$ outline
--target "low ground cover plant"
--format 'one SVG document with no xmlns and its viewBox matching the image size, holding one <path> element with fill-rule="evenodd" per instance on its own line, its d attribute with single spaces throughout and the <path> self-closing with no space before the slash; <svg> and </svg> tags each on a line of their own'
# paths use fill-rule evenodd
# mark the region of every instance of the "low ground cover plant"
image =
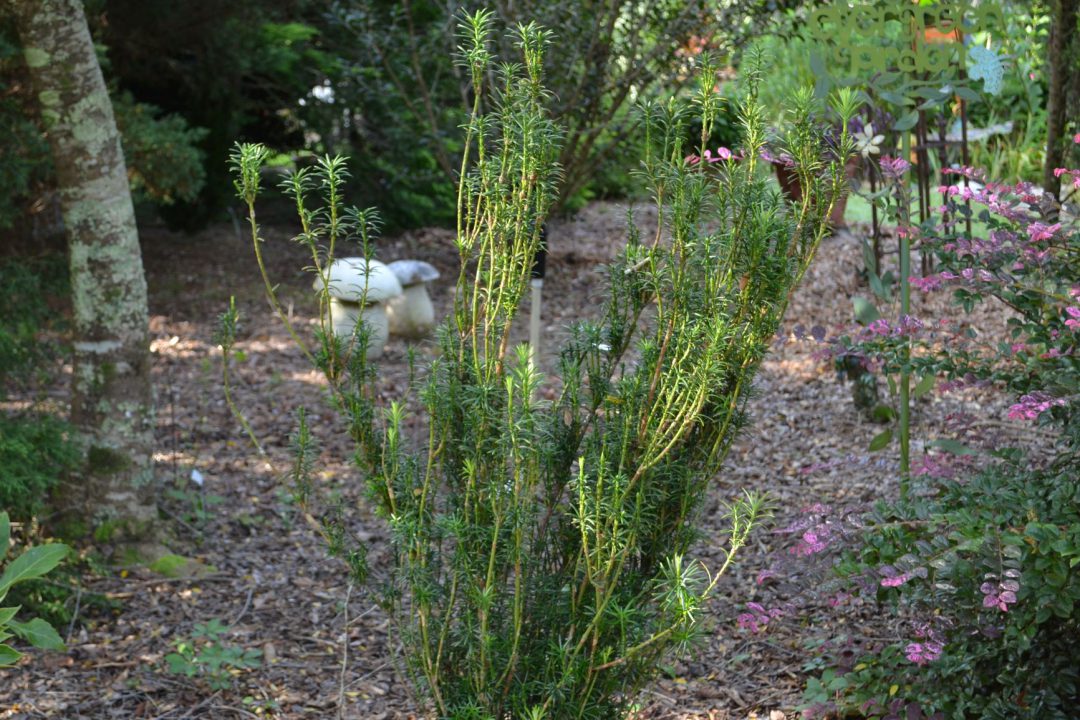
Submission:
<svg viewBox="0 0 1080 720">
<path fill-rule="evenodd" d="M 405 428 L 410 398 L 384 405 L 376 401 L 376 369 L 367 359 L 368 330 L 361 322 L 348 337 L 333 336 L 323 289 L 317 348 L 306 350 L 328 379 L 333 404 L 346 416 L 370 499 L 390 527 L 396 566 L 375 586 L 403 641 L 407 671 L 440 718 L 612 718 L 622 716 L 664 657 L 686 650 L 694 640 L 701 607 L 765 510 L 762 498 L 748 494 L 730 504 L 725 562 L 711 569 L 688 558 L 699 507 L 746 417 L 753 376 L 769 347 L 793 290 L 828 230 L 829 209 L 844 190 L 843 166 L 854 144 L 847 134 L 826 146 L 810 90 L 795 96 L 792 125 L 782 141 L 809 192 L 790 206 L 771 188 L 757 158 L 765 143 L 761 110 L 752 89 L 739 105 L 746 143 L 738 150 L 706 148 L 720 101 L 715 91 L 717 68 L 705 56 L 693 104 L 700 115 L 702 144 L 689 148 L 683 139 L 690 108 L 678 101 L 643 108 L 647 150 L 640 171 L 661 218 L 647 234 L 630 224 L 626 246 L 608 268 L 608 296 L 599 319 L 579 322 L 561 353 L 553 401 L 538 392 L 550 382 L 539 373 L 526 346 L 511 347 L 511 330 L 541 238 L 541 225 L 556 195 L 559 171 L 554 162 L 561 132 L 546 113 L 541 61 L 551 35 L 532 24 L 515 29 L 521 65 L 496 64 L 489 51 L 492 17 L 482 12 L 464 18 L 460 64 L 472 77 L 474 99 L 461 166 L 456 243 L 461 260 L 452 316 L 438 331 L 438 357 L 415 373 L 411 396 L 425 411 L 427 440 L 413 449 Z M 342 207 L 345 162 L 326 157 L 315 169 L 287 176 L 282 187 L 295 201 L 318 286 L 326 288 L 329 264 L 349 244 L 369 260 L 375 252 L 376 214 Z M 247 203 L 259 265 L 265 267 L 254 211 L 266 149 L 239 145 L 233 159 L 240 197 Z M 360 581 L 368 575 L 363 549 L 332 509 L 320 512 L 322 534 Z M 305 417 L 301 414 L 294 476 L 302 503 L 314 503 L 312 465 L 316 450 Z M 853 95 L 844 93 L 831 110 L 848 120 L 857 110 Z"/>
<path fill-rule="evenodd" d="M 211 689 L 223 690 L 233 687 L 236 674 L 244 670 L 259 667 L 262 663 L 262 651 L 254 648 L 245 648 L 241 645 L 228 643 L 223 639 L 230 629 L 215 617 L 206 623 L 199 623 L 194 626 L 189 637 L 177 637 L 173 642 L 174 652 L 167 654 L 164 659 L 165 665 L 170 673 L 204 680 Z"/>
</svg>

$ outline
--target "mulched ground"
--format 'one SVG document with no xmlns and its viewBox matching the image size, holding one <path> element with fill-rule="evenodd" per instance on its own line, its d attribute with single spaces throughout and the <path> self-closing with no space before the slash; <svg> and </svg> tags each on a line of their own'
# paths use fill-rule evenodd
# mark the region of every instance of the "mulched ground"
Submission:
<svg viewBox="0 0 1080 720">
<path fill-rule="evenodd" d="M 387 620 L 360 589 L 349 588 L 342 567 L 330 558 L 291 504 L 282 476 L 290 464 L 289 440 L 297 407 L 306 406 L 321 447 L 319 482 L 350 500 L 359 495 L 359 476 L 349 463 L 350 447 L 344 432 L 323 401 L 324 385 L 270 314 L 247 239 L 228 224 L 189 238 L 156 229 L 143 230 L 145 262 L 151 295 L 154 370 L 159 405 L 157 466 L 167 488 L 160 501 L 171 520 L 171 550 L 213 567 L 201 577 L 165 578 L 140 567 L 87 581 L 85 593 L 100 593 L 123 603 L 116 616 L 85 613 L 71 631 L 68 654 L 38 653 L 1 677 L 0 718 L 349 718 L 379 720 L 422 718 L 395 661 Z M 746 488 L 770 492 L 778 511 L 774 527 L 784 527 L 809 505 L 858 506 L 896 493 L 895 454 L 866 455 L 867 442 L 882 428 L 863 419 L 829 365 L 816 358 L 820 344 L 792 337 L 779 342 L 758 376 L 753 420 L 714 486 L 701 523 L 721 529 L 722 505 Z M 782 624 L 756 635 L 737 629 L 735 619 L 748 601 L 775 602 L 773 585 L 754 582 L 788 537 L 764 528 L 725 580 L 706 617 L 706 641 L 689 659 L 664 668 L 664 675 L 642 698 L 642 720 L 794 717 L 806 675 L 808 628 L 828 629 L 829 615 L 818 607 L 803 608 L 806 621 Z M 597 203 L 571 221 L 553 224 L 544 310 L 546 330 L 542 367 L 550 370 L 562 328 L 591 306 L 602 291 L 600 267 L 624 240 L 625 208 Z M 827 240 L 790 307 L 785 327 L 822 325 L 831 332 L 850 321 L 852 294 L 870 294 L 858 278 L 862 254 L 857 236 L 843 232 Z M 263 665 L 236 675 L 234 689 L 214 691 L 201 682 L 165 672 L 163 657 L 198 624 L 215 618 L 229 626 L 227 642 L 263 651 Z M 213 344 L 214 321 L 232 294 L 243 312 L 239 348 L 247 356 L 235 369 L 236 397 L 269 454 L 258 459 L 225 405 L 220 384 L 220 350 Z M 269 227 L 265 249 L 274 276 L 298 324 L 305 326 L 313 304 L 302 250 L 288 241 L 288 228 Z M 1004 400 L 977 391 L 937 396 L 915 404 L 916 447 L 939 432 L 947 415 L 963 408 L 984 418 L 1004 418 Z M 385 260 L 407 257 L 428 260 L 451 279 L 456 260 L 450 232 L 424 229 L 382 243 L 379 254 Z M 360 503 L 351 503 L 353 528 L 370 543 L 370 561 L 375 568 L 386 559 L 385 530 Z M 406 346 L 394 338 L 381 365 L 381 389 L 391 398 L 404 387 Z M 924 318 L 957 317 L 940 298 L 915 298 L 914 314 Z M 712 567 L 721 549 L 706 539 L 694 555 Z M 432 287 L 436 308 L 444 313 L 450 302 L 448 281 Z M 971 321 L 1000 330 L 1004 318 L 985 310 Z M 190 480 L 195 469 L 205 481 L 201 488 Z M 818 473 L 802 471 L 813 464 L 826 464 Z M 652 218 L 643 210 L 635 218 L 645 224 Z"/>
</svg>

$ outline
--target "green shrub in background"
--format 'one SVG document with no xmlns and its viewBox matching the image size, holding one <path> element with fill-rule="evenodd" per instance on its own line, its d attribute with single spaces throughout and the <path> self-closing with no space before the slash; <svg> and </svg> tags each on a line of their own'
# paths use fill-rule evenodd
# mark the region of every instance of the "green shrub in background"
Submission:
<svg viewBox="0 0 1080 720">
<path fill-rule="evenodd" d="M 150 204 L 174 223 L 194 228 L 224 209 L 227 195 L 215 189 L 226 185 L 226 169 L 206 159 L 223 155 L 236 135 L 251 134 L 298 150 L 307 143 L 297 112 L 313 86 L 319 84 L 334 61 L 314 46 L 315 29 L 300 22 L 284 22 L 294 15 L 300 21 L 314 3 L 196 0 L 180 4 L 166 1 L 88 0 L 87 13 L 113 102 L 135 200 Z M 10 25 L 0 15 L 0 127 L 12 141 L 4 144 L 10 151 L 0 156 L 0 180 L 6 191 L 0 199 L 0 228 L 9 227 L 51 188 L 53 175 L 48 147 L 36 122 L 37 104 L 23 67 L 22 51 Z M 326 125 L 314 102 L 304 117 L 314 127 Z"/>
<path fill-rule="evenodd" d="M 351 154 L 353 174 L 366 202 L 377 203 L 390 227 L 453 223 L 458 164 L 471 92 L 468 74 L 454 64 L 454 5 L 431 0 L 403 3 L 380 0 L 338 0 L 331 5 L 323 41 L 342 55 L 341 75 L 328 79 L 339 103 L 353 112 L 339 119 L 339 132 L 326 131 L 325 151 Z M 558 160 L 564 174 L 555 211 L 578 209 L 590 199 L 634 190 L 628 176 L 635 169 L 642 138 L 633 104 L 663 95 L 674 95 L 688 85 L 694 54 L 708 47 L 730 48 L 744 41 L 750 28 L 762 28 L 777 9 L 800 2 L 744 2 L 719 5 L 701 0 L 667 0 L 660 2 L 581 3 L 574 0 L 545 0 L 541 2 L 497 4 L 497 16 L 507 27 L 530 19 L 555 30 L 557 40 L 548 53 L 550 98 L 548 106 L 565 133 Z M 494 37 L 493 48 L 501 57 L 511 53 L 510 43 Z M 734 146 L 736 139 L 732 133 L 717 144 Z M 720 123 L 734 120 L 734 114 L 718 117 Z"/>
<path fill-rule="evenodd" d="M 193 127 L 180 115 L 163 113 L 159 108 L 136 101 L 130 93 L 114 91 L 112 100 L 135 200 L 159 206 L 195 199 L 205 184 L 204 154 L 199 145 L 208 131 Z M 0 199 L 0 229 L 9 228 L 28 212 L 30 205 L 36 204 L 35 212 L 46 210 L 54 183 L 54 174 L 49 147 L 44 137 L 36 100 L 23 64 L 22 50 L 12 30 L 0 16 L 0 128 L 10 140 L 4 144 L 7 150 L 0 158 L 0 182 L 6 191 Z M 108 55 L 102 55 L 102 66 L 109 79 Z"/>
<path fill-rule="evenodd" d="M 205 129 L 191 127 L 184 118 L 176 114 L 164 115 L 160 109 L 150 105 L 136 102 L 130 93 L 122 93 L 112 99 L 118 129 L 121 134 L 125 160 L 128 166 L 128 175 L 134 200 L 169 206 L 176 202 L 192 202 L 197 198 L 205 183 L 204 153 L 199 149 L 199 144 L 209 132 Z"/>
<path fill-rule="evenodd" d="M 1047 87 L 1046 46 L 1050 32 L 1051 14 L 1047 3 L 1020 1 L 1006 1 L 1005 26 L 991 39 L 995 47 L 1008 58 L 1003 79 L 1002 92 L 996 96 L 984 96 L 984 102 L 970 104 L 968 110 L 971 127 L 987 127 L 1011 121 L 1013 130 L 1005 134 L 995 135 L 984 141 L 970 144 L 969 165 L 987 170 L 991 177 L 1007 177 L 1041 184 L 1047 137 Z M 985 39 L 977 37 L 973 41 L 979 43 Z M 1070 137 L 1077 130 L 1069 130 Z"/>
<path fill-rule="evenodd" d="M 26 77 L 19 77 L 22 66 L 22 50 L 15 40 L 13 31 L 5 25 L 0 16 L 0 131 L 4 138 L 4 151 L 0 156 L 0 185 L 4 190 L 0 195 L 0 231 L 10 228 L 22 214 L 25 201 L 44 180 L 49 170 L 49 148 L 33 120 L 36 114 L 34 107 L 36 101 L 25 87 Z"/>
<path fill-rule="evenodd" d="M 309 146 L 308 134 L 320 132 L 343 108 L 314 99 L 310 92 L 332 73 L 337 61 L 321 47 L 319 25 L 327 3 L 314 0 L 190 0 L 180 3 L 170 0 L 88 0 L 87 15 L 96 41 L 105 47 L 109 66 L 106 77 L 120 93 L 130 93 L 136 101 L 184 118 L 189 127 L 205 129 L 197 144 L 206 181 L 195 200 L 180 199 L 159 211 L 170 224 L 190 230 L 215 219 L 223 218 L 229 200 L 227 168 L 219 161 L 237 137 L 259 139 L 292 152 Z"/>
<path fill-rule="evenodd" d="M 69 425 L 64 421 L 48 414 L 26 413 L 11 415 L 0 415 L 0 506 L 9 511 L 14 517 L 26 521 L 41 511 L 49 492 L 65 473 L 75 469 L 81 457 L 70 433 Z"/>
<path fill-rule="evenodd" d="M 379 0 L 339 0 L 332 5 L 326 35 L 347 63 L 335 90 L 347 106 L 356 109 L 351 142 L 331 148 L 347 151 L 364 164 L 370 156 L 376 176 L 360 179 L 374 191 L 366 196 L 386 210 L 390 224 L 452 223 L 459 156 L 471 93 L 469 76 L 450 59 L 456 44 L 454 6 L 432 0 L 404 4 Z M 600 164 L 610 159 L 634 130 L 632 102 L 652 96 L 660 85 L 671 91 L 685 83 L 687 59 L 681 52 L 693 34 L 700 32 L 707 4 L 701 0 L 678 0 L 645 4 L 633 2 L 593 3 L 549 0 L 521 5 L 499 4 L 499 20 L 509 27 L 527 18 L 557 30 L 559 42 L 550 50 L 550 66 L 560 68 L 548 78 L 549 106 L 566 132 L 558 160 L 565 176 L 556 204 L 570 200 L 584 189 Z M 512 49 L 510 43 L 493 37 L 493 51 L 506 57 Z"/>
<path fill-rule="evenodd" d="M 990 47 L 1002 60 L 1004 73 L 1001 93 L 994 95 L 979 91 L 977 100 L 969 96 L 966 108 L 969 132 L 1011 123 L 1011 130 L 969 142 L 967 165 L 987 169 L 993 177 L 1012 177 L 1041 185 L 1047 138 L 1047 91 L 1049 80 L 1046 60 L 1052 17 L 1052 3 L 1039 0 L 994 0 L 1002 9 L 1003 25 L 990 32 L 982 31 L 966 38 L 968 45 Z M 764 105 L 779 109 L 791 84 L 816 83 L 820 97 L 836 80 L 829 77 L 827 54 L 814 58 L 818 41 L 805 37 L 806 14 L 810 4 L 798 4 L 774 15 L 775 21 L 769 33 L 761 33 L 750 41 L 778 58 L 777 72 L 765 79 L 761 91 Z M 944 111 L 947 131 L 957 137 L 960 133 L 960 109 L 957 101 L 951 97 L 946 106 L 930 107 L 930 138 L 936 139 L 938 128 L 937 118 Z M 874 122 L 878 132 L 892 130 L 892 120 L 886 125 L 883 118 Z M 940 171 L 938 154 L 931 151 L 929 159 L 935 172 Z M 949 163 L 959 161 L 959 148 L 956 142 L 951 150 Z M 885 107 L 899 119 L 904 113 L 887 103 Z M 1069 125 L 1065 133 L 1070 139 L 1080 128 Z M 1080 71 L 1080 58 L 1073 58 L 1074 70 Z M 1069 151 L 1076 152 L 1074 144 L 1068 143 Z"/>
<path fill-rule="evenodd" d="M 37 408 L 36 390 L 52 376 L 61 353 L 55 343 L 44 340 L 41 335 L 57 324 L 53 317 L 58 313 L 49 305 L 67 293 L 67 273 L 62 257 L 48 257 L 43 259 L 11 261 L 0 264 L 0 287 L 4 288 L 5 302 L 0 305 L 0 400 L 16 394 L 20 399 L 19 409 L 0 411 L 0 506 L 20 520 L 28 520 L 40 510 L 49 491 L 64 473 L 73 468 L 79 457 L 66 422 Z"/>
<path fill-rule="evenodd" d="M 55 346 L 40 339 L 39 333 L 54 324 L 56 313 L 50 306 L 50 299 L 57 300 L 68 293 L 68 281 L 65 258 L 56 255 L 33 259 L 8 260 L 0 262 L 0 285 L 4 290 L 5 302 L 0 305 L 0 398 L 17 387 L 24 387 L 35 382 L 51 366 L 50 359 L 55 353 Z"/>
<path fill-rule="evenodd" d="M 715 90 L 717 67 L 704 55 L 695 102 L 702 118 L 699 145 L 684 142 L 688 109 L 679 102 L 645 105 L 644 181 L 659 210 L 659 226 L 645 234 L 630 226 L 626 248 L 608 269 L 609 295 L 600 319 L 577 323 L 561 355 L 554 401 L 542 399 L 543 379 L 524 346 L 510 347 L 510 332 L 540 240 L 540 226 L 557 197 L 559 128 L 548 117 L 540 66 L 551 35 L 530 24 L 512 34 L 524 63 L 497 64 L 491 49 L 492 14 L 467 15 L 461 30 L 460 68 L 470 77 L 472 102 L 457 198 L 457 245 L 461 260 L 453 316 L 439 331 L 440 355 L 416 379 L 411 392 L 427 413 L 427 442 L 414 450 L 405 430 L 409 403 L 376 404 L 375 368 L 367 359 L 368 330 L 361 324 L 350 338 L 331 336 L 327 292 L 322 295 L 317 349 L 308 352 L 329 380 L 335 406 L 347 418 L 371 501 L 390 526 L 396 565 L 378 589 L 401 634 L 407 665 L 417 687 L 444 719 L 621 718 L 666 656 L 686 651 L 696 637 L 698 613 L 763 512 L 762 499 L 750 495 L 731 504 L 723 565 L 710 569 L 685 557 L 696 538 L 699 507 L 746 417 L 751 381 L 772 340 L 791 294 L 828 230 L 826 217 L 845 186 L 843 167 L 854 145 L 846 130 L 831 157 L 812 121 L 816 111 L 810 92 L 798 93 L 786 142 L 807 192 L 799 205 L 787 206 L 757 169 L 764 138 L 761 109 L 752 91 L 739 108 L 746 135 L 742 153 L 703 161 L 720 102 Z M 326 157 L 315 169 L 289 176 L 282 186 L 298 207 L 304 243 L 324 289 L 329 265 L 338 253 L 372 255 L 375 215 L 343 206 L 344 162 Z M 232 156 L 237 189 L 248 207 L 258 267 L 265 269 L 255 212 L 266 148 L 244 144 Z M 367 577 L 364 549 L 333 509 L 319 514 L 330 551 L 345 558 L 355 581 Z M 302 413 L 294 477 L 302 504 L 312 503 L 312 434 Z M 846 120 L 857 110 L 846 92 L 836 108 Z"/>
</svg>

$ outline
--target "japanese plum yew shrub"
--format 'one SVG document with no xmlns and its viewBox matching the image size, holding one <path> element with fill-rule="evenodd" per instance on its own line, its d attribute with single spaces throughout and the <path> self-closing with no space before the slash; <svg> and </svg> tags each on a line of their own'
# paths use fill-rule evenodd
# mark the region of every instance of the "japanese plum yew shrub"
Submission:
<svg viewBox="0 0 1080 720">
<path fill-rule="evenodd" d="M 998 419 L 951 415 L 946 436 L 927 443 L 928 453 L 913 465 L 912 489 L 903 501 L 881 505 L 854 525 L 849 520 L 816 520 L 805 528 L 821 541 L 813 552 L 823 551 L 832 539 L 859 538 L 836 567 L 844 579 L 842 604 L 876 603 L 892 609 L 901 620 L 893 637 L 852 659 L 825 653 L 836 665 L 825 678 L 812 682 L 811 696 L 817 709 L 856 708 L 871 717 L 998 718 L 1074 718 L 1080 697 L 1080 572 L 1080 393 L 1080 236 L 1074 207 L 1062 207 L 1027 183 L 1005 184 L 987 181 L 983 174 L 965 167 L 954 172 L 979 183 L 942 185 L 940 214 L 920 227 L 906 227 L 936 258 L 935 272 L 910 281 L 923 292 L 951 292 L 958 306 L 970 311 L 978 303 L 993 303 L 1007 315 L 1008 338 L 987 343 L 976 330 L 953 328 L 960 323 L 876 320 L 849 340 L 846 352 L 857 352 L 877 370 L 891 377 L 904 370 L 922 377 L 920 387 L 948 392 L 969 386 L 995 387 L 1014 398 Z M 987 228 L 976 237 L 963 230 L 968 218 L 978 219 Z M 1076 184 L 1080 171 L 1059 170 Z"/>
<path fill-rule="evenodd" d="M 659 210 L 657 228 L 645 232 L 630 224 L 627 243 L 607 269 L 608 293 L 599 318 L 574 324 L 559 357 L 559 380 L 549 384 L 531 360 L 528 348 L 511 346 L 511 331 L 559 178 L 555 159 L 561 132 L 548 118 L 540 69 L 549 34 L 530 24 L 516 30 L 522 65 L 497 65 L 489 52 L 492 18 L 481 11 L 463 21 L 460 64 L 473 80 L 473 102 L 461 164 L 456 243 L 461 258 L 452 314 L 438 334 L 438 355 L 414 377 L 411 394 L 427 415 L 423 440 L 415 442 L 407 430 L 410 400 L 379 405 L 363 324 L 350 339 L 331 334 L 324 295 L 314 360 L 327 377 L 334 403 L 347 419 L 371 501 L 390 526 L 395 565 L 380 594 L 401 635 L 408 672 L 439 716 L 449 719 L 621 718 L 662 658 L 691 644 L 702 605 L 764 511 L 761 499 L 750 494 L 730 505 L 723 565 L 710 569 L 685 556 L 698 535 L 698 509 L 746 417 L 752 379 L 778 327 L 789 297 L 828 230 L 826 218 L 844 187 L 843 166 L 852 144 L 846 133 L 837 150 L 828 150 L 811 120 L 816 112 L 811 92 L 798 94 L 785 148 L 796 161 L 807 193 L 798 205 L 788 205 L 770 186 L 756 159 L 765 139 L 753 89 L 740 105 L 746 143 L 740 152 L 684 146 L 688 109 L 677 101 L 643 108 L 647 149 L 640 172 Z M 327 157 L 318 167 L 289 176 L 283 186 L 296 202 L 314 273 L 324 278 L 332 258 L 350 241 L 370 258 L 375 215 L 341 207 L 344 163 Z M 261 259 L 254 208 L 266 149 L 246 144 L 234 153 L 238 192 L 250 209 L 253 237 Z M 353 542 L 340 513 L 322 512 L 321 533 L 359 580 L 368 574 L 362 545 Z M 301 415 L 294 474 L 301 501 L 313 502 L 312 463 L 317 454 L 310 429 Z M 719 101 L 714 92 L 716 68 L 705 58 L 695 104 L 702 117 L 702 137 L 708 139 Z M 834 109 L 848 118 L 856 111 L 852 94 L 844 93 Z"/>
</svg>

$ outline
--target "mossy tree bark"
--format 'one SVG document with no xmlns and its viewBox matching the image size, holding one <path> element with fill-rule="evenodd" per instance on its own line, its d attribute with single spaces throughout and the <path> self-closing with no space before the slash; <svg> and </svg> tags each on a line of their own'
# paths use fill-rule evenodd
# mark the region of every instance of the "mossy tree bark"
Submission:
<svg viewBox="0 0 1080 720">
<path fill-rule="evenodd" d="M 6 0 L 12 8 L 56 166 L 63 219 L 68 240 L 74 319 L 74 352 L 71 417 L 86 445 L 86 463 L 81 473 L 57 493 L 57 503 L 65 518 L 100 527 L 103 522 L 134 539 L 148 533 L 156 516 L 152 464 L 153 408 L 148 337 L 147 292 L 125 162 L 110 100 L 80 0 Z"/>
<path fill-rule="evenodd" d="M 1060 192 L 1060 178 L 1055 176 L 1054 169 L 1066 164 L 1067 157 L 1066 130 L 1070 101 L 1076 102 L 1077 98 L 1069 98 L 1072 77 L 1077 71 L 1078 52 L 1080 48 L 1080 40 L 1077 29 L 1080 0 L 1055 0 L 1052 6 L 1053 14 L 1048 50 L 1049 81 L 1047 111 L 1047 144 L 1043 180 L 1043 187 L 1056 199 Z"/>
</svg>

